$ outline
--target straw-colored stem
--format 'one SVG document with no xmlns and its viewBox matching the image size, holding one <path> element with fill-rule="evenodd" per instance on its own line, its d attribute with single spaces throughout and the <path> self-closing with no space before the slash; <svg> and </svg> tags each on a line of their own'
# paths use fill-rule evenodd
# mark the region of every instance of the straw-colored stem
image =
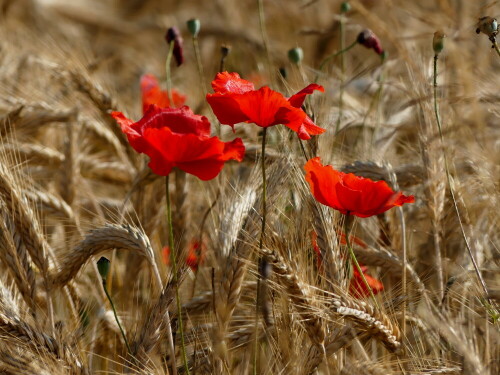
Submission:
<svg viewBox="0 0 500 375">
<path fill-rule="evenodd" d="M 406 226 L 403 208 L 398 206 L 398 210 L 400 215 L 400 220 L 402 236 L 402 259 L 403 266 L 402 277 L 402 295 L 407 297 L 407 257 L 406 234 Z M 406 318 L 405 320 L 407 304 L 407 299 L 405 298 L 402 303 L 402 312 L 403 320 L 402 325 L 403 323 L 402 330 L 402 341 L 406 339 Z"/>
<path fill-rule="evenodd" d="M 433 82 L 434 86 L 434 108 L 436 119 L 436 121 L 443 150 L 443 156 L 448 185 L 453 204 L 457 217 L 461 233 L 465 243 L 467 250 L 472 262 L 478 279 L 484 292 L 485 297 L 492 305 L 492 301 L 490 300 L 486 284 L 481 274 L 465 231 L 456 199 L 455 192 L 451 179 L 447 157 L 444 147 L 444 138 L 442 130 L 442 127 L 437 98 L 437 67 L 438 57 L 437 53 L 434 57 Z M 438 261 L 441 261 L 440 253 Z"/>
<path fill-rule="evenodd" d="M 365 285 L 371 296 L 377 309 L 381 310 L 380 309 L 379 306 L 374 294 L 373 293 L 372 289 L 368 283 L 360 266 L 355 255 L 350 242 L 349 235 L 349 225 L 348 221 L 349 217 L 349 212 L 346 216 L 345 214 L 344 223 L 344 231 L 346 240 L 346 244 L 352 260 Z"/>
<path fill-rule="evenodd" d="M 495 40 L 493 43 L 493 47 L 497 53 L 500 58 L 500 49 L 497 42 Z"/>
<path fill-rule="evenodd" d="M 182 309 L 179 292 L 178 279 L 178 274 L 175 250 L 174 249 L 174 242 L 173 227 L 172 218 L 171 201 L 169 189 L 169 176 L 167 175 L 165 180 L 166 186 L 167 213 L 168 225 L 169 243 L 171 263 L 173 268 L 173 277 L 175 285 L 176 301 L 178 314 L 180 337 L 181 335 L 182 356 L 186 374 L 188 375 L 190 374 L 189 369 L 186 351 L 183 324 L 182 313 Z M 175 366 L 175 356 L 173 359 L 173 366 Z"/>
</svg>

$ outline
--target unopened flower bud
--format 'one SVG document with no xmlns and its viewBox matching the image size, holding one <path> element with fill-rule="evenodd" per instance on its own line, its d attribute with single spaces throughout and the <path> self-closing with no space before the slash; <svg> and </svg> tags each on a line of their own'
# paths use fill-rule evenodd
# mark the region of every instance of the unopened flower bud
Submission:
<svg viewBox="0 0 500 375">
<path fill-rule="evenodd" d="M 349 2 L 345 1 L 346 2 L 342 2 L 340 8 L 340 12 L 342 13 L 346 13 L 350 11 L 351 9 L 351 4 L 350 6 Z"/>
<path fill-rule="evenodd" d="M 495 38 L 498 33 L 498 23 L 496 19 L 488 16 L 484 17 L 482 17 L 478 20 L 476 32 L 477 34 L 482 33 L 486 34 L 489 38 Z"/>
<path fill-rule="evenodd" d="M 358 35 L 357 40 L 358 43 L 366 47 L 366 48 L 373 49 L 377 54 L 382 55 L 384 51 L 383 51 L 380 40 L 378 38 L 371 30 L 367 29 L 365 29 Z"/>
<path fill-rule="evenodd" d="M 435 54 L 438 55 L 444 48 L 444 39 L 446 36 L 442 30 L 439 30 L 434 33 L 433 42 L 433 49 Z"/>
<path fill-rule="evenodd" d="M 229 55 L 230 51 L 230 46 L 226 45 L 222 45 L 221 48 L 221 52 L 222 58 L 226 58 Z"/>
<path fill-rule="evenodd" d="M 196 38 L 200 30 L 201 25 L 199 19 L 191 19 L 187 21 L 187 27 L 189 31 L 194 38 Z"/>
<path fill-rule="evenodd" d="M 303 60 L 303 50 L 299 47 L 295 47 L 297 48 L 290 49 L 288 52 L 288 56 L 289 60 L 293 63 L 298 64 Z"/>
<path fill-rule="evenodd" d="M 110 262 L 107 258 L 103 257 L 102 257 L 98 260 L 97 265 L 97 267 L 100 275 L 104 281 L 106 280 L 109 273 L 110 267 Z"/>
<path fill-rule="evenodd" d="M 182 64 L 184 60 L 183 53 L 183 40 L 181 35 L 177 27 L 173 26 L 167 30 L 165 38 L 168 44 L 174 43 L 173 54 L 178 67 Z"/>
</svg>

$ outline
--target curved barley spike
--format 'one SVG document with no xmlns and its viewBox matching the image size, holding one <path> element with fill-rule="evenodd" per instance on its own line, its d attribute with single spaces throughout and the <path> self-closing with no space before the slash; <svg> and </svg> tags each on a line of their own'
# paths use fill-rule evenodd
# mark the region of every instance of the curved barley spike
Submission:
<svg viewBox="0 0 500 375">
<path fill-rule="evenodd" d="M 372 306 L 363 301 L 358 301 L 346 296 L 336 298 L 332 301 L 331 308 L 334 313 L 343 317 L 352 322 L 361 329 L 365 331 L 371 336 L 379 340 L 391 351 L 396 352 L 400 350 L 401 346 L 401 337 L 399 329 L 389 318 L 387 315 L 377 310 Z"/>
<path fill-rule="evenodd" d="M 146 257 L 150 264 L 154 265 L 154 254 L 148 238 L 141 230 L 127 225 L 120 225 L 108 224 L 103 227 L 97 229 L 91 230 L 81 242 L 70 253 L 65 255 L 60 262 L 59 269 L 51 275 L 50 280 L 52 286 L 59 287 L 66 285 L 70 280 L 74 278 L 82 267 L 94 256 L 106 250 L 113 249 L 122 249 L 136 251 Z"/>
</svg>

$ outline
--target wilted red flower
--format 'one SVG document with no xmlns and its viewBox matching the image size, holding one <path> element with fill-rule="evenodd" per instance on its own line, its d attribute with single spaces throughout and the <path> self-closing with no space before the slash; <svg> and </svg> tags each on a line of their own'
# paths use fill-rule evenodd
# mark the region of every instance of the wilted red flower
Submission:
<svg viewBox="0 0 500 375">
<path fill-rule="evenodd" d="M 373 181 L 367 178 L 359 177 L 351 173 L 347 174 L 337 171 L 330 166 L 322 166 L 319 156 L 308 161 L 305 166 L 306 173 L 306 179 L 310 186 L 311 191 L 316 200 L 321 203 L 337 210 L 346 215 L 354 215 L 360 217 L 367 217 L 380 214 L 395 206 L 401 206 L 405 203 L 414 203 L 414 196 L 404 196 L 401 192 L 395 192 L 389 187 L 385 181 Z"/>
<path fill-rule="evenodd" d="M 287 100 L 282 94 L 273 90 L 266 86 L 262 86 L 259 90 L 255 90 L 253 83 L 240 78 L 239 74 L 223 72 L 218 74 L 212 84 L 215 93 L 206 96 L 208 102 L 221 123 L 233 126 L 241 122 L 252 122 L 261 127 L 268 127 L 279 124 L 283 124 L 299 134 L 300 139 L 310 139 L 311 135 L 321 134 L 327 130 L 317 127 L 301 108 L 307 94 L 311 94 L 316 90 L 323 92 L 325 88 L 316 84 L 311 84 Z"/>
<path fill-rule="evenodd" d="M 381 43 L 377 36 L 369 29 L 365 29 L 359 34 L 357 38 L 357 42 L 362 45 L 369 49 L 373 49 L 377 54 L 382 55 L 384 51 L 381 45 Z"/>
<path fill-rule="evenodd" d="M 155 76 L 150 74 L 146 74 L 141 77 L 140 85 L 141 85 L 142 98 L 143 114 L 145 113 L 150 105 L 153 104 L 161 108 L 174 107 L 180 107 L 184 104 L 186 100 L 186 96 L 181 94 L 177 90 L 172 90 L 172 94 L 173 106 L 171 102 L 167 91 L 161 90 L 158 82 Z"/>
<path fill-rule="evenodd" d="M 165 38 L 169 46 L 172 41 L 174 42 L 173 55 L 175 59 L 178 67 L 184 62 L 183 51 L 183 39 L 177 27 L 173 26 L 167 30 Z"/>
<path fill-rule="evenodd" d="M 185 261 L 187 266 L 190 267 L 193 272 L 197 272 L 199 265 L 204 261 L 204 248 L 197 239 L 190 242 L 187 255 Z M 169 265 L 170 263 L 170 250 L 169 246 L 164 246 L 162 250 L 162 255 L 164 264 Z"/>
<path fill-rule="evenodd" d="M 195 115 L 187 105 L 180 108 L 160 108 L 151 104 L 141 120 L 135 122 L 127 118 L 120 112 L 113 112 L 112 115 L 120 125 L 122 130 L 126 135 L 131 145 L 137 152 L 147 154 L 150 158 L 149 166 L 155 174 L 166 176 L 171 172 L 172 168 L 177 167 L 187 173 L 193 174 L 202 180 L 210 180 L 217 176 L 222 169 L 225 162 L 231 160 L 242 161 L 245 149 L 241 139 L 237 138 L 231 142 L 222 142 L 216 137 L 210 137 L 210 123 L 205 116 Z"/>
<path fill-rule="evenodd" d="M 350 294 L 356 297 L 366 297 L 370 295 L 370 291 L 364 281 L 362 277 L 356 268 L 354 268 L 353 276 L 350 282 L 349 289 Z M 368 267 L 364 266 L 361 266 L 361 269 L 366 280 L 370 288 L 374 295 L 378 293 L 384 289 L 383 283 L 379 280 L 372 277 L 366 273 Z"/>
</svg>

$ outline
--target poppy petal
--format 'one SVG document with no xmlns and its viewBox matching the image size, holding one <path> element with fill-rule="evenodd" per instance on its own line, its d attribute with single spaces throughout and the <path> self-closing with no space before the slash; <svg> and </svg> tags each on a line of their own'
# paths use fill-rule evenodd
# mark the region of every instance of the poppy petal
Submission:
<svg viewBox="0 0 500 375">
<path fill-rule="evenodd" d="M 206 137 L 210 137 L 210 128 L 211 126 L 209 120 L 204 116 L 194 114 L 190 108 L 186 106 L 179 108 L 160 108 L 154 105 L 150 105 L 143 118 L 136 123 L 135 127 L 141 134 L 147 128 L 159 128 L 168 127 L 172 132 L 180 134 L 192 134 Z"/>
<path fill-rule="evenodd" d="M 335 185 L 341 181 L 337 171 L 330 167 L 321 165 L 320 158 L 316 157 L 309 160 L 304 167 L 307 173 L 306 175 L 306 179 L 310 186 L 313 195 L 317 201 L 323 204 L 339 210 L 343 210 L 336 196 Z"/>
<path fill-rule="evenodd" d="M 324 92 L 324 87 L 320 85 L 316 84 L 312 83 L 314 84 L 310 84 L 303 89 L 298 92 L 290 97 L 288 100 L 293 107 L 299 108 L 302 106 L 306 96 L 307 95 L 313 94 L 314 91 L 317 90 L 321 92 Z"/>
<path fill-rule="evenodd" d="M 241 94 L 255 89 L 253 83 L 248 81 L 241 78 L 238 73 L 231 73 L 227 72 L 221 72 L 217 74 L 215 79 L 212 82 L 212 87 L 215 93 L 230 93 Z"/>
<path fill-rule="evenodd" d="M 165 108 L 172 107 L 169 96 L 167 91 L 161 90 L 158 81 L 155 76 L 150 74 L 146 74 L 141 77 L 140 83 L 142 95 L 143 113 L 147 113 L 146 112 L 150 104 L 154 104 L 161 108 Z M 186 100 L 186 96 L 181 94 L 177 90 L 172 90 L 173 107 L 178 107 L 183 106 Z"/>
<path fill-rule="evenodd" d="M 206 99 L 211 107 L 215 115 L 222 124 L 228 125 L 232 126 L 234 131 L 234 125 L 238 123 L 244 122 L 249 120 L 248 116 L 241 110 L 239 103 L 235 98 L 239 94 L 230 94 L 232 93 L 222 94 L 216 93 L 214 94 L 207 94 Z"/>
</svg>

